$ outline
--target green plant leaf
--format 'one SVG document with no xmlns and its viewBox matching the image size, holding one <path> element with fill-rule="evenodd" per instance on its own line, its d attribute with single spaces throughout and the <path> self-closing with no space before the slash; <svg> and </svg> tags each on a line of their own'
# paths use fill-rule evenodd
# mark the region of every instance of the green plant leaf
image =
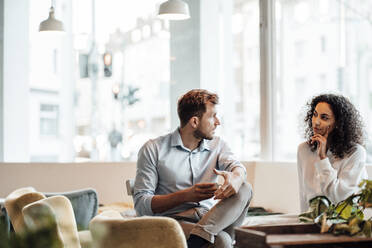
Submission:
<svg viewBox="0 0 372 248">
<path fill-rule="evenodd" d="M 341 218 L 346 219 L 350 219 L 353 208 L 352 210 L 352 205 L 351 205 L 347 202 L 345 201 L 343 202 L 337 206 L 335 211 L 336 211 Z"/>
<path fill-rule="evenodd" d="M 359 185 L 361 191 L 355 194 L 353 194 L 344 200 L 335 205 L 330 202 L 326 196 L 317 196 L 309 201 L 309 210 L 305 213 L 299 214 L 299 220 L 307 222 L 314 222 L 321 226 L 321 232 L 331 232 L 336 235 L 340 234 L 355 235 L 363 235 L 367 237 L 371 237 L 372 229 L 372 217 L 368 220 L 364 220 L 364 215 L 363 210 L 367 207 L 372 207 L 372 180 L 362 180 Z"/>
</svg>

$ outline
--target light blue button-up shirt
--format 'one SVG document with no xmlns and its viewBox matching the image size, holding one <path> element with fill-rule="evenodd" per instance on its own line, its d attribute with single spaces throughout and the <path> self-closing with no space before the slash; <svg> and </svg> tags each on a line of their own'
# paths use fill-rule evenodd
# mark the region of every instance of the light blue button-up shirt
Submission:
<svg viewBox="0 0 372 248">
<path fill-rule="evenodd" d="M 163 195 L 176 192 L 190 187 L 198 183 L 217 182 L 217 175 L 213 172 L 213 168 L 220 170 L 232 171 L 235 167 L 239 166 L 245 170 L 244 166 L 236 159 L 225 142 L 218 137 L 215 137 L 211 140 L 202 140 L 198 148 L 192 151 L 184 146 L 180 135 L 179 128 L 172 133 L 159 137 L 144 144 L 138 154 L 137 169 L 134 187 L 134 202 L 137 215 L 169 215 L 181 212 L 188 209 L 199 206 L 205 207 L 209 209 L 217 202 L 211 198 L 198 203 L 194 202 L 187 202 L 162 213 L 154 214 L 151 207 L 151 203 L 153 195 Z"/>
</svg>

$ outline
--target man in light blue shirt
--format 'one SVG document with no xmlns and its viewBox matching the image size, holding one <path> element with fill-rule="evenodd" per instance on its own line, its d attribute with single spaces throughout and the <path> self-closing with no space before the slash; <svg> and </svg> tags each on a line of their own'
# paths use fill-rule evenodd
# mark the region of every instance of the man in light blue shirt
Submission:
<svg viewBox="0 0 372 248">
<path fill-rule="evenodd" d="M 225 142 L 214 135 L 215 130 L 220 123 L 214 106 L 218 103 L 218 96 L 205 90 L 197 89 L 188 92 L 178 100 L 178 113 L 180 120 L 180 127 L 171 133 L 148 141 L 141 149 L 138 155 L 137 170 L 134 188 L 134 196 L 135 208 L 138 215 L 156 215 L 173 217 L 179 221 L 188 239 L 188 247 L 202 247 L 213 243 L 215 247 L 232 247 L 233 239 L 233 228 L 241 224 L 247 212 L 252 195 L 251 185 L 246 181 L 246 171 L 244 166 L 236 160 Z M 218 174 L 224 178 L 224 184 L 218 188 L 217 179 Z"/>
</svg>

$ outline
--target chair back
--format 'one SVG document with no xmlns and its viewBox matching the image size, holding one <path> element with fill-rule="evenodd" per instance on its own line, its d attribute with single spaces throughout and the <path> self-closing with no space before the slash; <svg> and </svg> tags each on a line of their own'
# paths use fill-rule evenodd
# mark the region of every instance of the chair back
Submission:
<svg viewBox="0 0 372 248">
<path fill-rule="evenodd" d="M 127 195 L 132 196 L 134 195 L 134 181 L 133 179 L 129 179 L 125 181 L 126 185 L 126 189 Z"/>
<path fill-rule="evenodd" d="M 47 225 L 48 216 L 52 215 L 57 225 L 57 230 L 62 241 L 64 247 L 73 248 L 81 248 L 79 240 L 78 232 L 73 209 L 70 201 L 67 197 L 63 196 L 52 196 L 35 202 L 28 205 L 23 208 L 23 214 L 25 218 L 25 222 L 29 228 L 41 228 Z"/>
<path fill-rule="evenodd" d="M 37 201 L 46 198 L 42 193 L 38 192 L 32 187 L 24 187 L 26 188 L 21 188 L 14 191 L 7 196 L 5 200 L 5 207 L 8 214 L 13 227 L 16 233 L 24 232 L 25 227 L 24 218 L 22 213 L 22 209 L 29 204 Z"/>
<path fill-rule="evenodd" d="M 125 218 L 121 217 L 120 213 L 116 211 L 106 211 L 101 214 L 96 216 L 90 223 L 90 230 L 95 248 L 143 248 L 147 247 L 158 248 L 168 247 L 173 248 L 187 248 L 186 240 L 182 228 L 176 220 L 168 217 L 145 217 Z"/>
</svg>

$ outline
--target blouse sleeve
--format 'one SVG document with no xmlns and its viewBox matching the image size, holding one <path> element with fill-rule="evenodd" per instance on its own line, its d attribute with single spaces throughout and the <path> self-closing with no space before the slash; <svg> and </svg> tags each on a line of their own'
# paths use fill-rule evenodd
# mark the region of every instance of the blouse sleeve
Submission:
<svg viewBox="0 0 372 248">
<path fill-rule="evenodd" d="M 319 175 L 320 180 L 321 188 L 323 192 L 332 202 L 337 203 L 345 199 L 351 195 L 359 190 L 358 185 L 362 179 L 368 178 L 365 166 L 366 158 L 366 153 L 365 149 L 361 146 L 357 146 L 356 150 L 348 157 L 343 158 L 344 162 L 338 173 L 332 166 L 328 158 L 326 158 L 315 163 L 316 169 Z"/>
</svg>

